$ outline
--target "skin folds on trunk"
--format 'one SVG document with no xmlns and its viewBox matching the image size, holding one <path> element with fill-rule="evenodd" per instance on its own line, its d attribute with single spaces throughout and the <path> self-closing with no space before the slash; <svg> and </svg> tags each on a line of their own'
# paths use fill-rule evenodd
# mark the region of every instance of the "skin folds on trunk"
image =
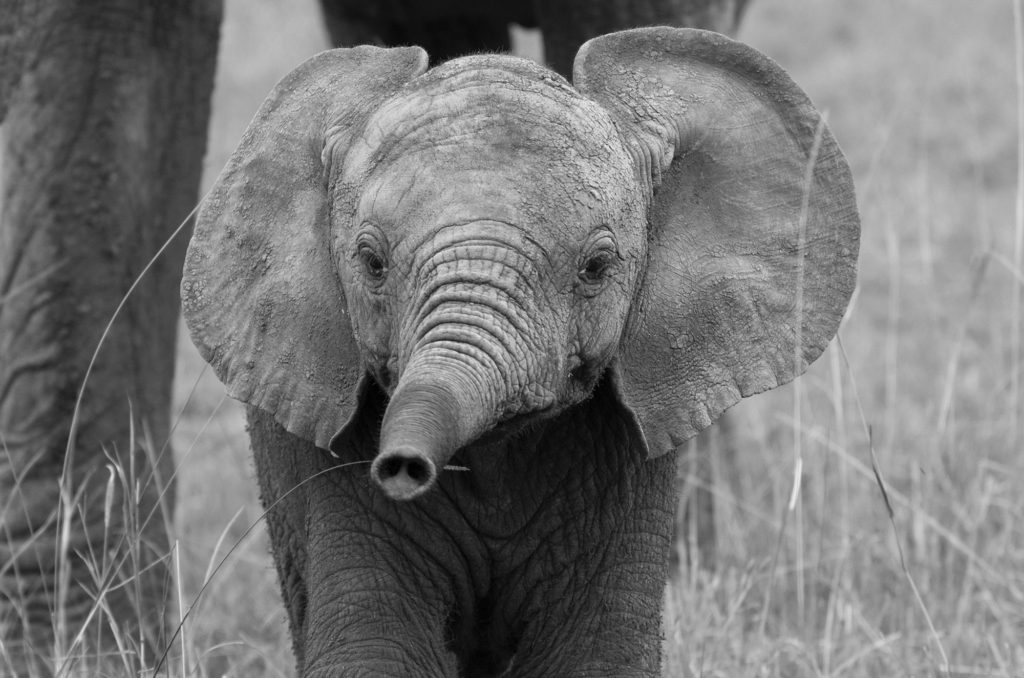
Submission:
<svg viewBox="0 0 1024 678">
<path fill-rule="evenodd" d="M 420 259 L 419 276 L 425 281 L 408 312 L 413 320 L 405 323 L 401 346 L 414 346 L 389 403 L 381 427 L 380 449 L 370 474 L 392 499 L 411 499 L 428 490 L 453 454 L 511 415 L 537 406 L 537 399 L 516 391 L 516 385 L 530 383 L 526 372 L 549 374 L 553 371 L 518 356 L 530 355 L 524 347 L 541 338 L 524 336 L 516 329 L 529 326 L 516 316 L 534 305 L 522 283 L 527 257 L 500 245 L 501 237 L 495 234 L 484 244 L 479 236 L 480 226 L 470 224 L 452 230 L 461 233 Z"/>
</svg>

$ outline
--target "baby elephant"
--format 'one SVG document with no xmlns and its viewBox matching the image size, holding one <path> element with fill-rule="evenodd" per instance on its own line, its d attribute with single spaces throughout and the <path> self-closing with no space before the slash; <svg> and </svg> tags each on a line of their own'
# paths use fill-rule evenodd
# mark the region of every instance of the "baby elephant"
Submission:
<svg viewBox="0 0 1024 678">
<path fill-rule="evenodd" d="M 836 143 L 808 99 L 778 66 L 750 48 L 711 32 L 648 27 L 606 35 L 584 44 L 576 57 L 573 84 L 527 60 L 498 55 L 469 56 L 427 70 L 427 55 L 419 47 L 338 49 L 313 57 L 285 78 L 265 101 L 203 207 L 189 251 L 181 293 L 192 339 L 234 396 L 248 404 L 249 430 L 299 669 L 302 676 L 655 676 L 660 670 L 661 605 L 674 511 L 675 449 L 740 398 L 783 384 L 802 372 L 833 337 L 854 285 L 859 226 L 850 171 Z"/>
</svg>

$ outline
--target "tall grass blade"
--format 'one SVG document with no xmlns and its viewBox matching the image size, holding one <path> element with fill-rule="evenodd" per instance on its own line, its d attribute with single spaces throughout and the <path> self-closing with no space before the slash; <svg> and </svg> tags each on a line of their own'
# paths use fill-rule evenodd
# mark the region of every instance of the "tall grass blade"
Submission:
<svg viewBox="0 0 1024 678">
<path fill-rule="evenodd" d="M 185 624 L 186 620 L 183 614 L 184 606 L 183 592 L 181 585 L 182 580 L 180 550 L 180 542 L 176 540 L 173 547 L 174 561 L 174 567 L 177 596 L 178 626 L 181 628 L 180 639 L 180 675 L 184 677 L 190 674 L 187 669 L 187 661 L 188 633 Z"/>
<path fill-rule="evenodd" d="M 866 434 L 871 461 L 871 468 L 876 482 L 881 492 L 897 547 L 901 569 L 907 581 L 930 630 L 934 642 L 938 649 L 942 662 L 941 670 L 947 678 L 951 678 L 950 663 L 943 643 L 938 633 L 914 579 L 907 566 L 900 536 L 895 520 L 895 514 L 889 496 L 888 490 L 882 478 L 873 441 L 872 431 L 865 414 L 853 376 L 851 371 L 850 376 L 854 399 L 862 425 Z M 844 357 L 844 361 L 849 369 L 849 364 L 841 339 L 837 343 Z"/>
<path fill-rule="evenodd" d="M 967 337 L 979 298 L 983 281 L 988 267 L 988 262 L 992 257 L 1001 258 L 996 255 L 989 254 L 982 257 L 976 265 L 970 289 L 967 308 L 956 339 L 952 353 L 947 363 L 946 374 L 940 402 L 937 426 L 938 439 L 942 440 L 946 437 L 951 413 L 956 392 L 957 376 Z"/>
<path fill-rule="evenodd" d="M 1013 268 L 1017 271 L 1023 270 L 1024 260 L 1024 13 L 1023 0 L 1013 0 L 1017 116 L 1017 176 L 1013 257 Z M 1017 279 L 1012 284 L 1011 335 L 1011 414 L 1013 449 L 1021 449 L 1022 436 L 1021 421 L 1022 400 L 1021 395 L 1021 365 L 1024 360 L 1021 350 L 1021 317 L 1022 291 L 1024 284 Z"/>
</svg>

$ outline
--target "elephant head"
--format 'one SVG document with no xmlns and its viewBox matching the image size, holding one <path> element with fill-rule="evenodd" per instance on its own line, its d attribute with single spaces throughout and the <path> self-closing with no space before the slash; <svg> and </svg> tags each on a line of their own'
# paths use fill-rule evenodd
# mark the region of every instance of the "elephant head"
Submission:
<svg viewBox="0 0 1024 678">
<path fill-rule="evenodd" d="M 613 389 L 640 448 L 652 456 L 668 453 L 741 398 L 786 383 L 818 356 L 836 331 L 855 282 L 859 227 L 850 172 L 837 144 L 808 99 L 778 66 L 752 49 L 711 32 L 651 27 L 611 34 L 586 42 L 575 59 L 574 87 L 542 66 L 515 57 L 488 55 L 463 57 L 426 71 L 427 55 L 417 47 L 325 51 L 283 79 L 260 109 L 199 214 L 181 290 L 193 340 L 235 397 L 272 414 L 286 430 L 323 448 L 344 449 L 353 427 L 367 418 L 363 404 L 372 388 L 389 395 L 371 475 L 391 497 L 407 500 L 426 490 L 455 451 L 492 432 L 507 431 L 581 403 L 598 387 Z"/>
</svg>

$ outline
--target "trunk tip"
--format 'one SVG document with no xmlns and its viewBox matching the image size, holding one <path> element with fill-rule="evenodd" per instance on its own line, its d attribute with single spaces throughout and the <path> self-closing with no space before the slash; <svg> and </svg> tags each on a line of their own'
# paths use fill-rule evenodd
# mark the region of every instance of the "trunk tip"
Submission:
<svg viewBox="0 0 1024 678">
<path fill-rule="evenodd" d="M 437 468 L 434 462 L 424 454 L 412 449 L 399 449 L 378 454 L 371 467 L 371 477 L 392 500 L 410 500 L 423 494 L 433 486 L 437 476 Z"/>
</svg>

